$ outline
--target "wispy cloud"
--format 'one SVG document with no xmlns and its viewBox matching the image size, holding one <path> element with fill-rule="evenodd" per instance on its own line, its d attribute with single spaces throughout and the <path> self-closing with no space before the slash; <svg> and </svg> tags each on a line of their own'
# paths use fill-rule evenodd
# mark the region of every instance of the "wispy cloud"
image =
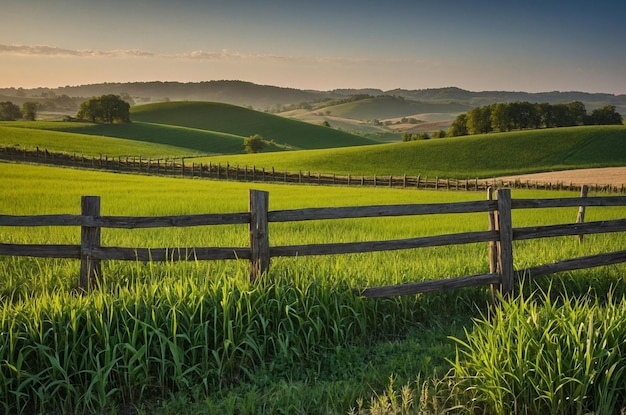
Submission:
<svg viewBox="0 0 626 415">
<path fill-rule="evenodd" d="M 12 45 L 0 44 L 0 55 L 19 56 L 46 57 L 100 58 L 146 58 L 180 60 L 215 61 L 261 61 L 281 63 L 322 64 L 342 64 L 357 65 L 379 63 L 392 64 L 423 63 L 410 58 L 390 59 L 382 61 L 379 59 L 324 56 L 291 56 L 271 54 L 249 54 L 228 50 L 211 51 L 197 50 L 172 54 L 165 54 L 133 49 L 123 50 L 107 50 L 71 49 L 45 45 Z"/>
<path fill-rule="evenodd" d="M 108 51 L 90 50 L 81 50 L 62 48 L 45 45 L 10 45 L 0 44 L 0 55 L 29 56 L 58 57 L 151 57 L 158 56 L 153 53 L 137 50 L 112 50 Z"/>
</svg>

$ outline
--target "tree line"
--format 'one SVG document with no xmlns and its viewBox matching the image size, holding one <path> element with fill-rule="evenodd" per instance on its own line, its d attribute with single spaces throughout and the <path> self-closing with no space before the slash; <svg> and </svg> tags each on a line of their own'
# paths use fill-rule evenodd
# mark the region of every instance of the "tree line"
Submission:
<svg viewBox="0 0 626 415">
<path fill-rule="evenodd" d="M 583 103 L 579 101 L 563 104 L 519 102 L 499 103 L 474 108 L 466 113 L 458 115 L 447 132 L 448 137 L 488 133 L 493 132 L 506 132 L 514 130 L 548 128 L 587 125 L 623 125 L 623 118 L 616 110 L 615 105 L 607 105 L 588 113 Z"/>
<path fill-rule="evenodd" d="M 10 101 L 6 101 L 4 102 L 0 102 L 0 121 L 14 121 L 20 119 L 31 120 L 35 120 L 36 115 L 39 104 L 36 102 L 26 102 L 20 107 Z"/>
<path fill-rule="evenodd" d="M 76 116 L 77 119 L 96 123 L 103 123 L 130 122 L 130 104 L 117 95 L 112 94 L 108 94 L 97 97 L 94 97 L 82 103 Z M 0 102 L 0 121 L 14 121 L 20 119 L 34 121 L 41 106 L 39 102 L 25 102 L 21 108 L 17 105 L 9 101 L 4 102 Z"/>
</svg>

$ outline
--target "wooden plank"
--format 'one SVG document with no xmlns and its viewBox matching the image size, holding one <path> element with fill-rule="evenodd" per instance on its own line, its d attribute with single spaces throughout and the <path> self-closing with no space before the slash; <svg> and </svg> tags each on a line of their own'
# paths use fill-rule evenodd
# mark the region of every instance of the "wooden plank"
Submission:
<svg viewBox="0 0 626 415">
<path fill-rule="evenodd" d="M 511 208 L 511 196 L 510 189 L 501 189 L 496 191 L 498 207 L 497 214 L 497 221 L 499 234 L 498 249 L 498 272 L 500 276 L 501 291 L 504 297 L 508 297 L 513 290 L 514 280 L 513 255 L 513 234 Z"/>
<path fill-rule="evenodd" d="M 626 206 L 626 197 L 622 196 L 610 196 L 610 197 L 564 198 L 540 199 L 513 199 L 511 205 L 511 209 L 541 208 L 562 207 L 596 206 Z"/>
<path fill-rule="evenodd" d="M 513 228 L 513 240 L 525 240 L 551 237 L 570 236 L 601 233 L 605 233 L 622 232 L 626 231 L 626 219 L 616 219 L 618 220 L 597 221 L 593 222 L 552 225 L 517 228 Z"/>
<path fill-rule="evenodd" d="M 487 285 L 499 283 L 499 276 L 496 274 L 479 274 L 469 276 L 417 282 L 397 285 L 365 288 L 359 295 L 369 298 L 389 297 L 393 296 L 412 295 L 421 293 L 436 292 L 445 290 Z"/>
<path fill-rule="evenodd" d="M 63 214 L 59 214 L 57 215 L 18 216 L 14 215 L 0 215 L 0 226 L 25 226 L 29 227 L 48 226 L 85 226 L 93 224 L 93 218 L 79 215 Z"/>
<path fill-rule="evenodd" d="M 288 210 L 272 211 L 268 213 L 268 222 L 275 222 L 300 221 L 331 219 L 360 218 L 394 216 L 403 216 L 437 214 L 486 212 L 497 208 L 497 201 L 474 201 L 472 202 L 444 203 L 436 204 L 411 204 L 389 205 L 362 206 L 342 207 L 311 208 Z"/>
<path fill-rule="evenodd" d="M 494 231 L 482 231 L 480 232 L 474 232 L 423 237 L 394 240 L 341 243 L 316 244 L 285 246 L 270 247 L 270 253 L 272 257 L 283 256 L 305 256 L 358 253 L 408 249 L 472 243 L 495 241 L 498 237 L 498 232 Z"/>
<path fill-rule="evenodd" d="M 516 274 L 520 277 L 537 277 L 555 273 L 595 267 L 617 264 L 626 262 L 626 250 L 575 258 L 566 260 L 558 261 L 554 263 L 527 268 L 516 271 Z"/>
<path fill-rule="evenodd" d="M 269 234 L 268 219 L 269 193 L 265 191 L 260 191 L 251 189 L 249 193 L 250 227 L 250 261 L 251 265 L 250 276 L 252 282 L 269 270 L 270 260 Z"/>
<path fill-rule="evenodd" d="M 83 290 L 88 291 L 96 287 L 98 278 L 102 275 L 101 261 L 92 257 L 90 251 L 101 246 L 101 228 L 92 226 L 81 226 L 81 256 L 80 273 L 79 288 Z M 81 199 L 81 212 L 83 216 L 99 217 L 100 213 L 100 197 L 96 196 L 83 196 Z"/>
<path fill-rule="evenodd" d="M 93 258 L 103 260 L 122 260 L 147 262 L 154 261 L 162 262 L 173 261 L 217 260 L 250 259 L 250 249 L 247 247 L 181 247 L 159 248 L 136 248 L 114 247 L 101 247 L 92 249 L 90 253 Z"/>
<path fill-rule="evenodd" d="M 65 245 L 43 244 L 0 244 L 0 255 L 32 257 L 53 258 L 62 258 L 79 259 L 81 256 L 81 249 L 80 245 Z"/>
<path fill-rule="evenodd" d="M 250 212 L 244 212 L 242 213 L 226 213 L 204 214 L 145 217 L 119 216 L 104 216 L 95 221 L 98 226 L 110 228 L 123 228 L 127 229 L 142 228 L 169 227 L 182 227 L 237 224 L 246 224 L 250 223 Z"/>
<path fill-rule="evenodd" d="M 104 216 L 98 217 L 66 214 L 54 215 L 25 216 L 5 215 L 0 215 L 0 226 L 83 226 L 130 229 L 139 228 L 174 227 L 183 227 L 217 225 L 244 224 L 250 223 L 250 212 L 241 213 L 226 213 L 162 216 L 139 217 L 131 216 Z"/>
</svg>

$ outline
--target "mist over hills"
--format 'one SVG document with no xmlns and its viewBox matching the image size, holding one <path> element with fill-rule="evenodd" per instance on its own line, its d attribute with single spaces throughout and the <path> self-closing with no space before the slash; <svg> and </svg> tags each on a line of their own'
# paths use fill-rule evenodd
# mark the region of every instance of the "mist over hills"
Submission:
<svg viewBox="0 0 626 415">
<path fill-rule="evenodd" d="M 115 94 L 130 98 L 136 104 L 167 101 L 211 101 L 251 107 L 258 110 L 267 110 L 278 107 L 308 102 L 318 102 L 358 95 L 367 95 L 371 96 L 390 95 L 414 101 L 443 104 L 457 104 L 456 108 L 480 106 L 500 102 L 528 101 L 533 102 L 564 103 L 575 101 L 582 101 L 589 111 L 605 105 L 615 105 L 618 112 L 626 115 L 626 95 L 572 91 L 565 92 L 557 91 L 534 93 L 510 91 L 485 91 L 475 92 L 453 87 L 412 90 L 403 89 L 383 90 L 373 88 L 355 89 L 338 89 L 327 91 L 304 90 L 266 85 L 260 85 L 249 82 L 233 80 L 215 80 L 200 82 L 160 82 L 104 83 L 53 88 L 36 88 L 32 89 L 12 88 L 0 89 L 0 101 L 10 100 L 17 104 L 33 98 L 40 99 L 63 95 L 88 98 L 105 94 Z"/>
</svg>

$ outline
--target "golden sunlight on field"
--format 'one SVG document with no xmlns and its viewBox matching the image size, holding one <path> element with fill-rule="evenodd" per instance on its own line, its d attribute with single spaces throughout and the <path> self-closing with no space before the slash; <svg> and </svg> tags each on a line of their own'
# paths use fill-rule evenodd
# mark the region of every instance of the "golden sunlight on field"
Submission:
<svg viewBox="0 0 626 415">
<path fill-rule="evenodd" d="M 583 169 L 548 172 L 515 176 L 510 176 L 499 178 L 505 180 L 515 180 L 548 183 L 555 183 L 560 182 L 569 184 L 570 183 L 578 185 L 607 185 L 620 186 L 626 184 L 626 167 L 611 167 L 607 168 Z"/>
</svg>

